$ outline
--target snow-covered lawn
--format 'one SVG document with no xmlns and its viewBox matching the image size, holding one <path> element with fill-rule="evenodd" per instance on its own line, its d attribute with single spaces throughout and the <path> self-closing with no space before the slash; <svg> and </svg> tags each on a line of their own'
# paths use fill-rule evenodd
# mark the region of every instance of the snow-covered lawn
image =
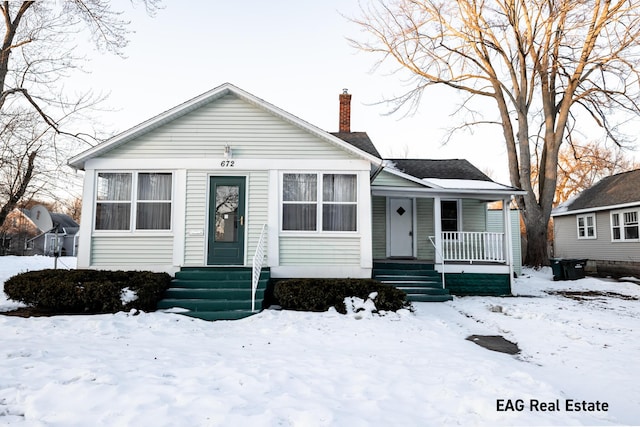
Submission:
<svg viewBox="0 0 640 427">
<path fill-rule="evenodd" d="M 33 426 L 301 426 L 572 425 L 631 425 L 640 423 L 640 285 L 588 278 L 572 282 L 552 282 L 550 270 L 530 271 L 516 281 L 514 298 L 477 297 L 457 298 L 447 303 L 417 303 L 415 313 L 364 316 L 267 310 L 240 321 L 207 322 L 167 313 L 155 313 L 25 318 L 0 316 L 0 425 Z M 0 283 L 19 271 L 53 267 L 51 258 L 0 257 Z M 520 346 L 522 352 L 516 356 L 490 351 L 464 339 L 471 334 L 502 335 Z M 614 295 L 570 298 L 544 291 L 611 291 L 634 300 Z M 17 307 L 0 292 L 0 311 Z M 75 259 L 63 258 L 62 263 L 73 267 Z M 574 411 L 579 407 L 596 411 Z"/>
</svg>

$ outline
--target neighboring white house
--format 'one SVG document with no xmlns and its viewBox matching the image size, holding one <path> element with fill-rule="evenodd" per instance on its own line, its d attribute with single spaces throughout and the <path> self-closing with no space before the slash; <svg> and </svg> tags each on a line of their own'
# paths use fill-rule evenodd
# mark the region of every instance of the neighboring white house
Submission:
<svg viewBox="0 0 640 427">
<path fill-rule="evenodd" d="M 554 256 L 558 258 L 587 259 L 589 268 L 595 268 L 598 274 L 629 275 L 640 276 L 640 169 L 614 175 L 603 179 L 588 189 L 554 209 L 552 213 L 554 228 Z"/>
<path fill-rule="evenodd" d="M 452 289 L 458 284 L 461 293 L 508 293 L 513 270 L 511 223 L 508 207 L 503 210 L 503 232 L 487 232 L 486 202 L 502 200 L 505 207 L 519 190 L 493 182 L 465 160 L 383 160 L 367 136 L 350 130 L 350 94 L 340 94 L 340 132 L 331 134 L 230 84 L 224 84 L 134 127 L 70 159 L 69 165 L 85 171 L 78 268 L 145 269 L 174 273 L 185 267 L 251 266 L 256 252 L 265 251 L 264 265 L 275 278 L 310 277 L 371 277 L 374 262 L 388 260 L 431 262 L 436 270 L 448 272 Z M 490 291 L 491 277 L 498 277 L 498 290 Z"/>
</svg>

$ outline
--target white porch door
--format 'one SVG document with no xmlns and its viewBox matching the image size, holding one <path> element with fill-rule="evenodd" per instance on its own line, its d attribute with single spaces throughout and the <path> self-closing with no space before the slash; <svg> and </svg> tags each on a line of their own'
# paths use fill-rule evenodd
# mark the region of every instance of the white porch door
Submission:
<svg viewBox="0 0 640 427">
<path fill-rule="evenodd" d="M 413 200 L 409 198 L 390 198 L 388 215 L 390 220 L 389 225 L 389 256 L 394 257 L 413 257 Z"/>
</svg>

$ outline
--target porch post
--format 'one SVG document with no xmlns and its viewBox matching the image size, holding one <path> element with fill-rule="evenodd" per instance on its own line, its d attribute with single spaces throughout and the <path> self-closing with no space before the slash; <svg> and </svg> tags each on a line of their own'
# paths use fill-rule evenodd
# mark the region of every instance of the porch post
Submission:
<svg viewBox="0 0 640 427">
<path fill-rule="evenodd" d="M 442 238 L 441 215 L 441 201 L 439 196 L 434 196 L 433 203 L 434 232 L 435 236 L 435 265 L 440 264 L 443 262 L 441 254 L 442 254 Z"/>
<path fill-rule="evenodd" d="M 509 268 L 509 280 L 510 286 L 512 285 L 514 269 L 513 268 L 513 253 L 511 221 L 510 212 L 510 198 L 508 199 L 503 199 L 503 212 L 504 234 L 504 247 L 506 251 L 505 256 L 506 261 Z"/>
</svg>

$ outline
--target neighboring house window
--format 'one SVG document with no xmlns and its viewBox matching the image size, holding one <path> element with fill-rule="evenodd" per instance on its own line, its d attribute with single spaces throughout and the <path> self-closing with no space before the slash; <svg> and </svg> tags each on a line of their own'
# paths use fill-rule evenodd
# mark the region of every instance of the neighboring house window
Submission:
<svg viewBox="0 0 640 427">
<path fill-rule="evenodd" d="M 640 234 L 639 232 L 638 211 L 620 211 L 611 213 L 612 239 L 615 241 L 628 241 L 626 240 L 638 241 Z"/>
<path fill-rule="evenodd" d="M 459 231 L 459 205 L 457 200 L 441 200 L 441 227 L 443 232 L 455 232 Z"/>
<path fill-rule="evenodd" d="M 596 239 L 596 225 L 595 214 L 587 214 L 585 215 L 577 215 L 577 223 L 578 239 Z"/>
<path fill-rule="evenodd" d="M 318 231 L 321 226 L 321 231 L 357 231 L 357 175 L 351 174 L 284 173 L 283 178 L 282 205 L 282 230 L 287 231 Z"/>
<path fill-rule="evenodd" d="M 136 230 L 169 230 L 171 226 L 172 184 L 172 173 L 142 173 L 98 172 L 95 230 L 130 230 L 133 223 Z"/>
</svg>

